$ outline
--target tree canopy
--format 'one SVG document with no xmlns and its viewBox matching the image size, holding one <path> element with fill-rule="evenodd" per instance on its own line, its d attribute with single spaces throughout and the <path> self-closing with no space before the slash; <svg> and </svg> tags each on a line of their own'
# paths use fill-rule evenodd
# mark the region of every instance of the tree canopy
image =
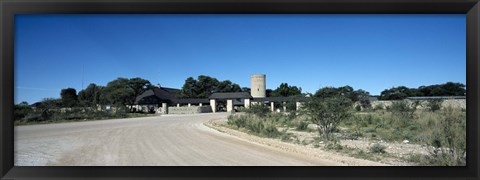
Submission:
<svg viewBox="0 0 480 180">
<path fill-rule="evenodd" d="M 274 90 L 271 92 L 271 96 L 274 97 L 288 97 L 298 95 L 302 94 L 301 93 L 301 88 L 300 88 L 296 86 L 289 86 L 288 83 L 281 83 L 279 87 L 278 87 Z"/>
<path fill-rule="evenodd" d="M 318 131 L 321 137 L 325 140 L 331 140 L 332 138 L 331 133 L 334 131 L 341 121 L 346 119 L 352 115 L 349 110 L 351 107 L 351 100 L 343 96 L 335 96 L 322 98 L 316 97 L 309 98 L 302 106 L 301 112 L 307 116 L 309 121 L 317 125 Z"/>
<path fill-rule="evenodd" d="M 348 86 L 338 87 L 339 88 L 333 87 L 325 87 L 318 90 L 316 92 L 314 95 L 315 97 L 326 98 L 337 97 L 339 96 L 344 97 L 349 99 L 353 102 L 362 101 L 366 101 L 370 95 L 370 93 L 366 91 L 361 89 L 355 90 L 350 86 L 346 85 Z"/>
<path fill-rule="evenodd" d="M 86 89 L 82 90 L 78 93 L 78 98 L 81 105 L 86 106 L 92 107 L 98 104 L 102 104 L 104 103 L 100 101 L 100 97 L 103 89 L 105 87 L 101 86 L 97 86 L 96 84 L 92 83 L 88 85 L 88 86 Z"/>
<path fill-rule="evenodd" d="M 61 101 L 64 107 L 73 107 L 77 105 L 78 103 L 78 97 L 75 89 L 73 88 L 65 88 L 67 89 L 62 89 L 60 94 L 61 96 Z"/>
<path fill-rule="evenodd" d="M 197 79 L 190 77 L 185 80 L 185 82 L 177 96 L 180 98 L 207 98 L 212 94 L 218 92 L 242 92 L 242 88 L 237 84 L 230 81 L 231 80 L 220 81 L 215 78 L 203 75 L 199 75 Z"/>
<path fill-rule="evenodd" d="M 381 92 L 379 99 L 382 100 L 400 100 L 404 99 L 408 97 L 423 96 L 465 96 L 466 92 L 465 85 L 460 83 L 448 82 L 444 84 L 439 84 L 427 86 L 421 86 L 417 88 L 409 88 L 404 86 L 394 87 L 385 90 Z"/>
<path fill-rule="evenodd" d="M 133 78 L 129 79 L 125 78 L 118 78 L 110 82 L 109 82 L 105 88 L 104 87 L 100 96 L 101 101 L 114 105 L 133 105 L 137 96 L 148 90 L 152 88 L 151 83 L 147 80 L 139 78 Z"/>
</svg>

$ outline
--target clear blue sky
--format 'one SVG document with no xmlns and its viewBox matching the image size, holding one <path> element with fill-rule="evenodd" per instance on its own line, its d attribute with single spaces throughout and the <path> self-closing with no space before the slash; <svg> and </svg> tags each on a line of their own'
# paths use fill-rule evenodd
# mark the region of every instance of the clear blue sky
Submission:
<svg viewBox="0 0 480 180">
<path fill-rule="evenodd" d="M 33 103 L 48 97 L 58 98 L 62 88 L 70 87 L 82 90 L 82 67 L 84 67 L 84 88 L 90 83 L 104 85 L 118 77 L 140 77 L 148 80 L 154 84 L 160 83 L 163 87 L 181 88 L 186 78 L 191 76 L 206 75 L 222 80 L 228 79 L 245 87 L 250 87 L 250 74 L 267 74 L 267 88 L 274 89 L 282 82 L 302 87 L 303 91 L 313 93 L 321 87 L 350 85 L 355 89 L 364 89 L 375 95 L 388 88 L 403 85 L 410 87 L 444 83 L 448 81 L 466 83 L 466 30 L 465 15 L 15 15 L 15 103 L 25 101 Z"/>
</svg>

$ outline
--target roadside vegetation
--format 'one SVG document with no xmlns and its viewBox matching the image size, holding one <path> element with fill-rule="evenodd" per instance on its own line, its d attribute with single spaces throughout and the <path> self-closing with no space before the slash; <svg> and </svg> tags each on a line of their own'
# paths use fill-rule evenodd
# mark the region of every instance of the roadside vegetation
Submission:
<svg viewBox="0 0 480 180">
<path fill-rule="evenodd" d="M 60 94 L 60 98 L 46 98 L 39 102 L 29 105 L 26 101 L 15 105 L 14 110 L 14 119 L 15 125 L 21 125 L 45 123 L 65 122 L 85 120 L 95 120 L 120 118 L 141 117 L 148 116 L 150 113 L 132 113 L 131 105 L 134 103 L 136 97 L 152 87 L 149 81 L 139 78 L 118 78 L 106 84 L 108 86 L 99 86 L 92 83 L 85 89 L 77 93 L 76 89 L 72 88 L 66 88 L 61 90 Z"/>
<path fill-rule="evenodd" d="M 412 165 L 441 166 L 466 166 L 466 114 L 465 109 L 449 107 L 442 107 L 442 100 L 428 100 L 422 103 L 410 100 L 396 100 L 390 106 L 374 107 L 365 99 L 365 92 L 357 91 L 347 88 L 343 88 L 347 92 L 337 93 L 343 89 L 341 88 L 320 89 L 314 96 L 303 102 L 302 107 L 299 111 L 292 110 L 279 113 L 271 112 L 269 107 L 263 104 L 255 104 L 241 113 L 237 113 L 229 116 L 225 126 L 258 136 L 272 138 L 313 148 L 319 148 L 344 154 L 354 157 L 377 161 L 401 162 Z M 401 147 L 408 146 L 414 149 L 425 149 L 420 153 L 410 153 L 400 155 L 394 152 L 394 144 Z M 350 142 L 367 144 L 365 148 L 357 148 L 356 145 L 348 146 Z M 348 92 L 356 92 L 355 96 Z M 402 153 L 403 149 L 397 149 Z"/>
</svg>

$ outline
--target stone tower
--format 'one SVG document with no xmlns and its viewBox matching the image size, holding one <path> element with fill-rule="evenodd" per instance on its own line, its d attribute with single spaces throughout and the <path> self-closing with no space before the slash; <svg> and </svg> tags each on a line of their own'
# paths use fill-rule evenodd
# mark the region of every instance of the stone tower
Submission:
<svg viewBox="0 0 480 180">
<path fill-rule="evenodd" d="M 254 98 L 265 98 L 266 96 L 266 75 L 264 74 L 253 74 L 255 75 L 251 75 L 251 96 Z"/>
</svg>

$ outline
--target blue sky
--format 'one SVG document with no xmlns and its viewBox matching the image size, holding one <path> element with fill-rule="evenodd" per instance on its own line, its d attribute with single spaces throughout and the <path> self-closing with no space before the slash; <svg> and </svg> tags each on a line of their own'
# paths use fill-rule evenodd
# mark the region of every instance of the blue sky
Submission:
<svg viewBox="0 0 480 180">
<path fill-rule="evenodd" d="M 250 74 L 267 74 L 267 88 L 274 89 L 282 82 L 302 87 L 303 91 L 313 93 L 321 87 L 349 85 L 356 89 L 364 89 L 375 95 L 388 88 L 403 85 L 411 87 L 444 83 L 448 81 L 458 82 L 466 84 L 466 38 L 465 15 L 319 15 L 15 15 L 15 103 L 25 101 L 33 103 L 48 97 L 58 98 L 62 88 L 73 87 L 78 91 L 82 89 L 82 78 L 84 88 L 90 83 L 104 85 L 118 77 L 140 77 L 148 80 L 154 84 L 160 83 L 163 87 L 181 88 L 186 78 L 191 76 L 208 75 L 223 81 L 227 79 L 244 87 L 250 87 Z"/>
</svg>

